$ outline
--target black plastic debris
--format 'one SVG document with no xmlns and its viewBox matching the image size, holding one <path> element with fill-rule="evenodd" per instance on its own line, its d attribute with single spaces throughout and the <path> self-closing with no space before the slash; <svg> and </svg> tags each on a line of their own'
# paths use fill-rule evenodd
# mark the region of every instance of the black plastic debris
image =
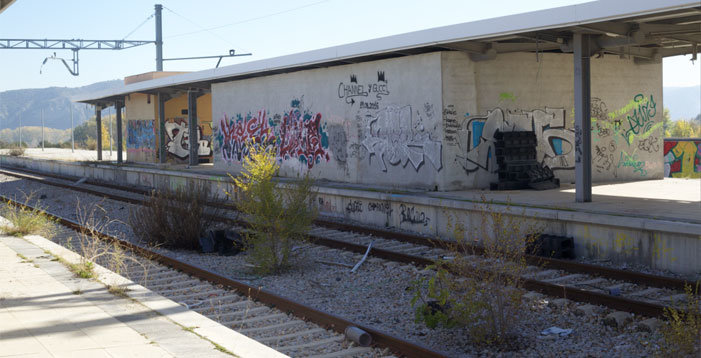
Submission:
<svg viewBox="0 0 701 358">
<path fill-rule="evenodd" d="M 490 190 L 516 190 L 529 188 L 539 190 L 553 189 L 559 187 L 559 179 L 555 178 L 554 174 L 550 168 L 537 162 L 536 158 L 537 154 L 537 139 L 534 131 L 521 131 L 505 132 L 497 131 L 494 136 L 496 140 L 495 147 L 495 152 L 498 169 L 498 182 L 490 184 Z"/>
<path fill-rule="evenodd" d="M 574 244 L 573 239 L 569 237 L 546 234 L 542 234 L 533 242 L 529 244 L 529 253 L 537 256 L 561 259 L 575 259 Z"/>
<path fill-rule="evenodd" d="M 233 230 L 224 230 L 218 229 L 216 230 L 208 230 L 205 236 L 200 238 L 200 245 L 202 253 L 212 253 L 216 252 L 224 256 L 229 256 L 238 254 L 246 248 L 246 244 L 244 239 L 241 234 Z"/>
</svg>

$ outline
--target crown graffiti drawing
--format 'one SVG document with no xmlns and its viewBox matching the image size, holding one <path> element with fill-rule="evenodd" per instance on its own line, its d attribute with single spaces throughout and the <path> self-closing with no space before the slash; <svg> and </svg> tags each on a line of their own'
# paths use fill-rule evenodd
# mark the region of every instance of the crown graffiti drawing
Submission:
<svg viewBox="0 0 701 358">
<path fill-rule="evenodd" d="M 353 83 L 357 83 L 357 76 L 355 74 L 351 74 L 350 77 L 350 82 Z"/>
<path fill-rule="evenodd" d="M 378 71 L 377 74 L 377 78 L 378 82 L 386 82 L 385 75 L 384 71 Z"/>
</svg>

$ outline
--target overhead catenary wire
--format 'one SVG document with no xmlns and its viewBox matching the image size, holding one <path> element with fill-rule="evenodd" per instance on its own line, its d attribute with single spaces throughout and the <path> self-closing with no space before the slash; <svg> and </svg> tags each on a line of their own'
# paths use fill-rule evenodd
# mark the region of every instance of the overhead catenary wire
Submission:
<svg viewBox="0 0 701 358">
<path fill-rule="evenodd" d="M 147 23 L 150 19 L 154 17 L 156 15 L 153 13 L 151 13 L 145 20 L 130 32 L 127 35 L 122 38 L 122 40 L 124 40 L 130 36 L 140 28 Z"/>
<path fill-rule="evenodd" d="M 238 25 L 255 21 L 295 11 L 322 4 L 332 0 L 323 0 L 316 2 L 285 10 L 260 16 L 242 20 L 234 22 L 213 27 L 205 28 L 201 26 L 202 30 L 195 31 L 177 34 L 166 37 L 167 38 L 172 38 L 185 36 L 194 34 L 206 31 L 209 31 L 223 28 Z"/>
<path fill-rule="evenodd" d="M 162 7 L 167 10 L 173 14 L 183 19 L 200 28 L 202 30 L 198 31 L 196 31 L 193 33 L 207 32 L 216 37 L 227 43 L 233 47 L 236 47 L 232 42 L 225 38 L 213 32 L 194 21 L 184 16 L 165 6 Z M 169 36 L 165 38 L 171 38 L 176 36 Z M 247 50 L 243 49 L 241 49 L 245 51 Z"/>
</svg>

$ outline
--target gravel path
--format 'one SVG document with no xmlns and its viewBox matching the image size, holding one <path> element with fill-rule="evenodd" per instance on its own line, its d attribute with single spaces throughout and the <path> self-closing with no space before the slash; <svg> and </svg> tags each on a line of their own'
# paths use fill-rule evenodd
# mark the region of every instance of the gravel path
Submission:
<svg viewBox="0 0 701 358">
<path fill-rule="evenodd" d="M 323 264 L 317 261 L 329 261 L 352 265 L 361 259 L 361 255 L 312 245 L 305 245 L 296 251 L 294 269 L 280 276 L 258 277 L 249 271 L 245 255 L 226 257 L 190 252 L 159 249 L 164 253 L 174 256 L 184 261 L 200 265 L 224 275 L 256 285 L 322 310 L 336 314 L 448 353 L 456 357 L 485 356 L 568 357 L 639 357 L 652 355 L 659 343 L 659 332 L 638 332 L 635 324 L 644 318 L 635 316 L 634 322 L 619 330 L 602 324 L 603 318 L 610 310 L 599 306 L 597 315 L 587 317 L 574 315 L 576 304 L 572 302 L 561 305 L 549 304 L 548 297 L 536 297 L 528 299 L 517 320 L 520 351 L 500 352 L 471 345 L 464 329 L 430 329 L 414 322 L 414 315 L 410 305 L 412 294 L 407 288 L 423 273 L 413 266 L 369 258 L 355 275 L 346 267 Z M 33 182 L 0 175 L 0 188 L 3 195 L 12 196 L 21 190 L 26 193 L 34 192 L 37 199 L 45 195 L 40 201 L 46 209 L 60 216 L 76 219 L 76 203 L 100 203 L 110 218 L 122 222 L 112 226 L 110 233 L 135 242 L 130 228 L 126 224 L 131 205 Z M 575 329 L 573 333 L 566 337 L 540 335 L 541 331 L 552 326 Z"/>
</svg>

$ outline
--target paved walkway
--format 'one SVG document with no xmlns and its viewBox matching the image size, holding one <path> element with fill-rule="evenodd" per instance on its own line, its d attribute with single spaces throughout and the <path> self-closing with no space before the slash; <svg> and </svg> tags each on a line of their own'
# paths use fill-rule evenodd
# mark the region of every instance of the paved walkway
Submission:
<svg viewBox="0 0 701 358">
<path fill-rule="evenodd" d="M 77 278 L 52 256 L 21 238 L 0 236 L 0 357 L 161 357 L 232 357 L 215 349 L 213 344 L 186 330 L 142 305 L 113 295 L 99 282 Z"/>
</svg>

